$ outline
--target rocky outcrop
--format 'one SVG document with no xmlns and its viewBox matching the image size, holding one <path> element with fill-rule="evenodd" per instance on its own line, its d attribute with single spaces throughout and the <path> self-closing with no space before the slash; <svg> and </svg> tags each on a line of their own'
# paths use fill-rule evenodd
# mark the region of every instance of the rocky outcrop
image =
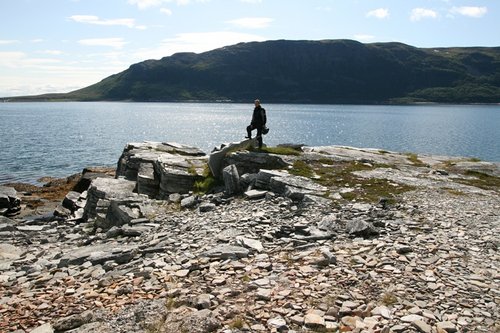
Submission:
<svg viewBox="0 0 500 333">
<path fill-rule="evenodd" d="M 137 193 L 146 195 L 152 198 L 166 198 L 169 194 L 176 193 L 187 193 L 193 189 L 195 182 L 201 180 L 207 166 L 207 159 L 204 152 L 195 147 L 174 143 L 146 142 L 142 143 L 133 143 L 127 144 L 118 162 L 116 178 L 123 178 L 137 182 Z"/>
<path fill-rule="evenodd" d="M 234 163 L 227 169 L 229 188 L 234 189 L 239 176 L 240 191 L 197 193 L 173 193 L 163 200 L 138 193 L 140 175 L 152 170 L 139 166 L 137 179 L 95 178 L 86 192 L 68 193 L 63 203 L 69 209 L 78 208 L 85 199 L 86 219 L 0 218 L 0 326 L 0 331 L 29 331 L 34 328 L 40 331 L 103 332 L 270 332 L 277 331 L 442 332 L 493 332 L 498 321 L 498 251 L 499 215 L 498 179 L 489 174 L 487 178 L 455 169 L 443 158 L 428 157 L 418 166 L 404 154 L 335 147 L 305 147 L 302 156 L 281 157 L 289 166 L 299 159 L 311 167 L 308 177 L 294 175 L 293 166 L 278 170 L 263 169 L 240 175 Z M 188 163 L 203 157 L 169 154 L 167 162 L 175 169 L 201 169 L 202 164 Z M 377 185 L 398 190 L 403 183 L 406 191 L 382 198 L 361 195 Z M 156 171 L 162 157 L 150 163 Z"/>
<path fill-rule="evenodd" d="M 21 201 L 17 194 L 17 192 L 13 187 L 0 186 L 0 215 L 9 216 L 14 216 L 20 211 L 21 207 Z"/>
</svg>

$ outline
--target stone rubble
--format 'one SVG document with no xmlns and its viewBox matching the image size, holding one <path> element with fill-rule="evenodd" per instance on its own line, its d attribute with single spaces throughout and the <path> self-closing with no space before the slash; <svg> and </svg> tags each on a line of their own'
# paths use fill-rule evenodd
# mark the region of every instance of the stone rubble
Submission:
<svg viewBox="0 0 500 333">
<path fill-rule="evenodd" d="M 341 189 L 321 185 L 308 178 L 289 174 L 287 166 L 293 164 L 293 158 L 263 153 L 248 169 L 252 176 L 240 173 L 249 157 L 247 152 L 230 152 L 227 160 L 221 159 L 216 163 L 221 173 L 227 165 L 232 165 L 230 183 L 238 175 L 241 188 L 230 185 L 231 195 L 218 192 L 198 195 L 185 190 L 185 177 L 164 177 L 177 172 L 182 175 L 201 176 L 202 165 L 192 161 L 208 160 L 195 148 L 179 144 L 148 143 L 127 145 L 118 165 L 118 178 L 94 178 L 87 190 L 68 194 L 62 203 L 70 217 L 52 219 L 0 217 L 0 332 L 329 332 L 497 332 L 500 328 L 500 275 L 499 262 L 500 202 L 497 188 L 485 189 L 455 181 L 463 175 L 450 170 L 447 174 L 430 172 L 447 158 L 425 156 L 426 166 L 413 166 L 403 154 L 342 147 L 305 147 L 301 157 L 398 165 L 397 169 L 379 167 L 371 171 L 356 171 L 360 177 L 379 177 L 416 186 L 413 190 L 399 194 L 396 203 L 335 200 Z M 480 167 L 494 174 L 499 165 L 480 162 Z M 165 165 L 175 166 L 176 170 L 165 174 Z M 459 167 L 475 167 L 464 162 Z"/>
</svg>

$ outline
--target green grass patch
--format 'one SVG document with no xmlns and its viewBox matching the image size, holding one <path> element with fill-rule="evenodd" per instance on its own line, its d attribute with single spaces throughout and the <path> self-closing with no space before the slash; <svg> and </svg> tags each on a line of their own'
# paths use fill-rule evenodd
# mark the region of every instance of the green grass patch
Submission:
<svg viewBox="0 0 500 333">
<path fill-rule="evenodd" d="M 418 155 L 414 153 L 406 153 L 407 159 L 415 166 L 419 167 L 423 167 L 427 166 L 426 164 L 421 161 L 418 157 Z"/>
<path fill-rule="evenodd" d="M 248 150 L 250 151 L 261 152 L 279 155 L 286 155 L 297 156 L 301 155 L 302 152 L 298 150 L 291 147 L 264 147 L 260 149 L 252 147 L 249 147 Z"/>
<path fill-rule="evenodd" d="M 398 298 L 391 292 L 387 292 L 383 294 L 381 298 L 381 303 L 387 306 L 393 305 L 397 303 L 398 302 Z"/>
<path fill-rule="evenodd" d="M 466 195 L 465 193 L 459 190 L 454 189 L 450 188 L 444 188 L 444 190 L 451 194 L 455 196 L 462 196 Z"/>
<path fill-rule="evenodd" d="M 245 326 L 245 321 L 240 317 L 236 317 L 228 324 L 229 328 L 234 329 L 242 330 L 241 329 Z"/>
<path fill-rule="evenodd" d="M 316 174 L 310 164 L 303 160 L 297 160 L 293 163 L 292 168 L 288 171 L 292 174 L 297 176 L 301 176 L 309 178 L 313 177 Z"/>
<path fill-rule="evenodd" d="M 462 178 L 454 180 L 459 183 L 480 188 L 486 190 L 493 190 L 498 191 L 500 188 L 500 177 L 492 176 L 482 172 L 478 171 L 468 170 L 463 174 L 470 177 L 468 178 Z"/>
<path fill-rule="evenodd" d="M 335 161 L 331 159 L 325 158 L 321 158 L 317 161 L 320 163 L 327 165 L 334 165 Z"/>
<path fill-rule="evenodd" d="M 202 176 L 201 174 L 202 179 L 194 183 L 194 192 L 198 193 L 199 194 L 203 194 L 207 193 L 215 187 L 221 185 L 223 185 L 223 181 L 215 178 L 212 174 L 208 164 L 206 164 L 203 169 Z"/>
<path fill-rule="evenodd" d="M 390 203 L 394 203 L 399 194 L 409 191 L 414 190 L 413 186 L 394 183 L 386 179 L 372 178 L 365 178 L 355 175 L 354 172 L 372 170 L 376 168 L 390 168 L 390 165 L 381 164 L 369 165 L 355 161 L 331 163 L 325 164 L 324 161 L 306 161 L 298 160 L 294 162 L 290 173 L 310 178 L 314 176 L 319 176 L 318 183 L 327 187 L 329 192 L 335 192 L 342 188 L 352 188 L 350 192 L 341 193 L 342 198 L 349 201 L 353 200 L 367 202 L 376 203 L 382 198 L 387 198 Z"/>
</svg>

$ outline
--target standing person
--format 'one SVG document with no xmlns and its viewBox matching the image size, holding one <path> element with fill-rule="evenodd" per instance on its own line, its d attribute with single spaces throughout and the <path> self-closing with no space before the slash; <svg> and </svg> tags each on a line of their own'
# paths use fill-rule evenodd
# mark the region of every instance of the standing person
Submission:
<svg viewBox="0 0 500 333">
<path fill-rule="evenodd" d="M 266 113 L 265 109 L 261 107 L 259 98 L 254 101 L 255 106 L 251 122 L 249 126 L 247 126 L 247 134 L 248 134 L 246 138 L 251 139 L 251 131 L 257 128 L 257 135 L 256 137 L 258 141 L 259 149 L 261 149 L 263 144 L 262 136 L 262 132 L 266 124 L 267 120 Z"/>
</svg>

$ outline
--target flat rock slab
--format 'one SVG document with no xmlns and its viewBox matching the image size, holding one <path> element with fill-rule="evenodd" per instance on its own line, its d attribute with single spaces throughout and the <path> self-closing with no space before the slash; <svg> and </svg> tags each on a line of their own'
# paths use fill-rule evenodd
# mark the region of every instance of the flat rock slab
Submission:
<svg viewBox="0 0 500 333">
<path fill-rule="evenodd" d="M 114 261 L 120 264 L 130 261 L 135 253 L 135 247 L 120 246 L 112 247 L 108 244 L 101 244 L 103 245 L 89 246 L 77 248 L 70 251 L 60 259 L 58 267 L 66 267 L 72 265 L 82 265 L 84 262 L 89 261 L 94 265 L 101 264 L 107 261 Z"/>
<path fill-rule="evenodd" d="M 249 250 L 245 248 L 239 246 L 225 245 L 219 245 L 201 254 L 202 256 L 211 258 L 216 259 L 238 259 L 247 257 L 249 254 Z"/>
<path fill-rule="evenodd" d="M 249 199 L 252 200 L 264 198 L 268 192 L 269 191 L 261 190 L 249 190 L 244 193 L 244 196 Z"/>
<path fill-rule="evenodd" d="M 22 254 L 23 252 L 24 251 L 13 245 L 5 243 L 0 243 L 0 262 L 7 260 L 10 261 L 10 260 L 14 260 L 18 259 Z"/>
</svg>

